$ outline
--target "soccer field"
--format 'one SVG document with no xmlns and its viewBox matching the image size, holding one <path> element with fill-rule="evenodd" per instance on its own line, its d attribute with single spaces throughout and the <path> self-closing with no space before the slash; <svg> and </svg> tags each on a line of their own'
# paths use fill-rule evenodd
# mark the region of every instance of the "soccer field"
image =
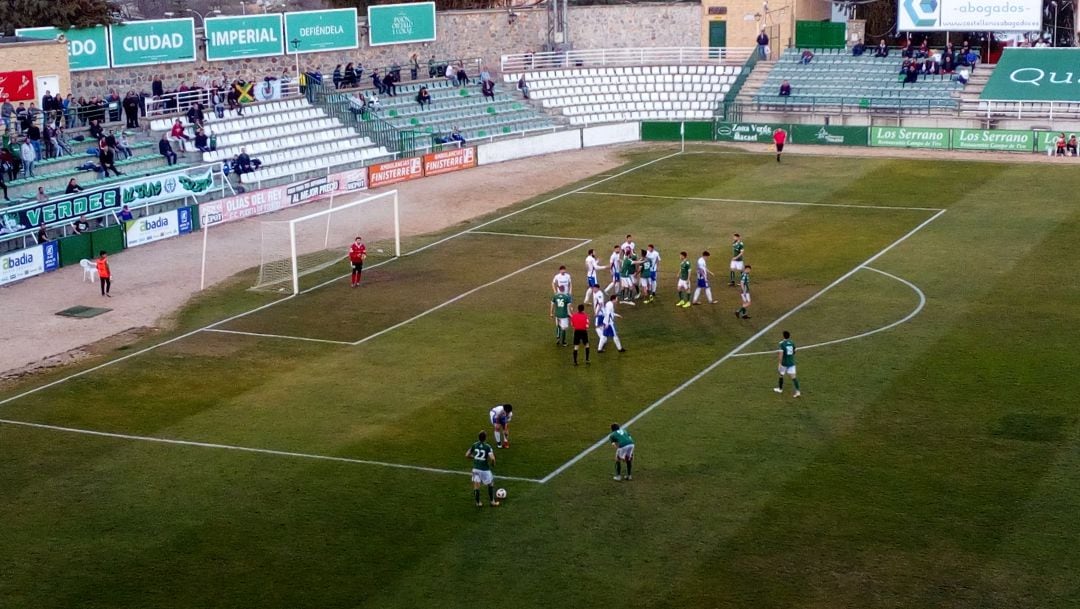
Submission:
<svg viewBox="0 0 1080 609">
<path fill-rule="evenodd" d="M 179 317 L 175 332 L 78 368 L 53 372 L 0 393 L 0 607 L 464 607 L 489 602 L 514 607 L 627 605 L 637 607 L 1074 607 L 1080 600 L 1073 573 L 1080 562 L 1078 419 L 1066 380 L 1080 364 L 1066 333 L 1078 316 L 1076 180 L 1067 166 L 866 158 L 752 155 L 705 147 L 679 154 L 660 149 L 629 155 L 623 168 L 440 234 L 404 239 L 402 256 L 365 270 L 363 288 L 350 290 L 343 265 L 305 278 L 296 297 L 249 291 L 251 271 L 195 300 Z M 573 367 L 569 347 L 554 346 L 548 310 L 551 277 L 562 263 L 573 273 L 575 304 L 584 293 L 583 258 L 592 247 L 602 262 L 628 232 L 663 255 L 657 302 L 620 307 L 619 333 L 628 352 L 594 353 L 592 365 Z M 497 451 L 496 477 L 511 496 L 499 509 L 473 507 L 465 454 L 495 402 L 514 403 L 513 448 Z M 709 249 L 716 306 L 674 307 L 678 252 L 693 259 Z M 753 270 L 751 320 L 735 319 L 740 296 L 726 285 L 732 231 L 742 233 Z M 798 345 L 803 398 L 775 395 L 775 345 L 788 329 Z M 634 482 L 613 482 L 612 450 L 602 442 L 611 422 L 627 423 L 637 442 Z"/>
</svg>

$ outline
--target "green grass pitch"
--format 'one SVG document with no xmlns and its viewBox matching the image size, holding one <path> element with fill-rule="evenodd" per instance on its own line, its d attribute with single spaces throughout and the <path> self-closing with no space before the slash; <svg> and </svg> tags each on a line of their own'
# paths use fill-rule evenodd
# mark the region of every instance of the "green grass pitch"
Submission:
<svg viewBox="0 0 1080 609">
<path fill-rule="evenodd" d="M 405 239 L 406 256 L 365 271 L 363 289 L 350 290 L 343 266 L 302 279 L 307 291 L 292 299 L 250 290 L 251 271 L 191 302 L 169 335 L 5 389 L 0 399 L 0 608 L 296 607 L 449 608 L 464 607 L 954 607 L 1065 608 L 1079 605 L 1080 430 L 1072 381 L 1080 362 L 1070 336 L 1078 317 L 1080 226 L 1075 167 L 904 159 L 750 155 L 703 147 L 677 155 L 662 149 L 634 152 L 614 178 L 594 178 L 440 234 Z M 662 251 L 659 300 L 621 309 L 620 334 L 629 352 L 594 354 L 592 366 L 572 367 L 569 348 L 555 347 L 547 314 L 551 276 L 564 263 L 575 277 L 575 303 L 584 292 L 583 260 L 588 247 L 605 257 L 628 232 Z M 500 400 L 514 403 L 513 448 L 499 452 L 496 473 L 511 496 L 499 509 L 473 507 L 464 452 Z M 675 269 L 680 249 L 695 257 L 709 248 L 718 305 L 674 308 Z M 731 232 L 742 232 L 754 270 L 752 319 L 735 320 L 738 293 L 726 285 Z M 594 448 L 612 421 L 629 422 L 638 445 L 634 482 L 614 483 L 610 447 Z M 776 395 L 774 346 L 785 328 L 798 344 L 802 399 Z"/>
</svg>

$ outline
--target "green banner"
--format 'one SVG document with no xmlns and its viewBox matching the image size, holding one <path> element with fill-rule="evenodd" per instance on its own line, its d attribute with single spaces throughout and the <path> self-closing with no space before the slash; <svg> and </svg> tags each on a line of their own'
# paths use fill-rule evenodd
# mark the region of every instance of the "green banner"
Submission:
<svg viewBox="0 0 1080 609">
<path fill-rule="evenodd" d="M 434 41 L 436 40 L 435 2 L 419 2 L 416 3 L 368 6 L 369 44 L 373 46 Z"/>
<path fill-rule="evenodd" d="M 105 69 L 109 67 L 107 28 L 103 26 L 86 28 L 63 30 L 53 27 L 20 28 L 15 31 L 16 36 L 54 40 L 59 34 L 64 34 L 67 39 L 69 59 L 69 70 L 74 71 Z"/>
<path fill-rule="evenodd" d="M 284 40 L 282 32 L 282 14 L 272 14 L 207 18 L 205 22 L 206 58 L 210 61 L 276 56 L 284 54 Z"/>
<path fill-rule="evenodd" d="M 953 128 L 951 135 L 951 145 L 954 150 L 983 150 L 1029 152 L 1033 150 L 1035 139 L 1034 131 L 1008 130 L 991 130 L 963 129 Z"/>
<path fill-rule="evenodd" d="M 120 23 L 110 26 L 110 42 L 109 47 L 112 67 L 123 67 L 195 61 L 196 55 L 194 20 L 190 18 L 153 20 Z"/>
<path fill-rule="evenodd" d="M 950 147 L 950 128 L 888 127 L 870 127 L 870 146 L 947 149 Z"/>
<path fill-rule="evenodd" d="M 790 132 L 790 125 L 770 123 L 732 123 L 716 122 L 715 139 L 721 141 L 754 142 L 769 143 L 773 142 L 773 133 L 778 127 Z"/>
<path fill-rule="evenodd" d="M 1006 48 L 981 94 L 982 100 L 1065 101 L 1075 102 L 1080 99 L 1080 48 Z"/>
<path fill-rule="evenodd" d="M 300 54 L 358 48 L 359 44 L 357 21 L 357 12 L 355 8 L 284 13 L 286 53 L 291 54 Z"/>
<path fill-rule="evenodd" d="M 834 126 L 794 124 L 791 128 L 791 143 L 797 144 L 839 145 L 854 146 L 866 146 L 868 142 L 868 131 L 867 127 L 843 126 Z"/>
</svg>

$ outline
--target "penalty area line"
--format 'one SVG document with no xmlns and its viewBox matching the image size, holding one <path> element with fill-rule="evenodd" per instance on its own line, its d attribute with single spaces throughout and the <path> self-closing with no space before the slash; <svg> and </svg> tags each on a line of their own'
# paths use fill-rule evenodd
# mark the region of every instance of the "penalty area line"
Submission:
<svg viewBox="0 0 1080 609">
<path fill-rule="evenodd" d="M 283 457 L 326 461 L 418 471 L 429 473 L 470 476 L 470 471 L 446 469 L 344 457 L 223 444 L 108 432 L 5 419 L 0 419 L 0 424 L 4 424 L 45 430 L 124 440 L 242 452 Z M 495 476 L 498 479 L 525 482 L 540 483 L 539 479 L 509 476 Z"/>
<path fill-rule="evenodd" d="M 469 231 L 469 234 L 501 236 L 511 237 L 528 238 L 559 240 L 571 240 L 582 241 L 586 238 L 576 237 L 569 237 L 531 234 L 519 233 L 513 233 L 489 231 Z"/>
<path fill-rule="evenodd" d="M 292 340 L 341 345 L 351 345 L 352 343 L 345 341 L 339 341 L 298 336 L 271 334 L 240 331 L 212 328 L 207 328 L 206 332 L 238 335 L 254 337 Z"/>
<path fill-rule="evenodd" d="M 940 212 L 942 208 L 911 207 L 897 206 L 882 206 L 858 204 L 822 203 L 791 201 L 759 200 L 718 198 L 642 194 L 593 191 L 585 191 L 579 194 L 589 195 L 612 196 L 631 198 L 647 198 L 669 200 L 676 200 L 723 203 L 737 203 L 788 206 L 819 207 L 866 209 L 894 211 L 892 210 L 909 211 Z"/>
<path fill-rule="evenodd" d="M 629 427 L 689 387 L 771 331 L 781 323 L 816 300 L 914 235 L 945 213 L 944 209 L 939 211 L 870 257 L 765 326 L 748 339 L 654 402 L 623 424 L 624 429 Z M 540 480 L 540 484 L 545 484 L 577 463 L 596 450 L 605 445 L 608 441 L 606 436 L 573 457 Z"/>
<path fill-rule="evenodd" d="M 907 316 L 884 326 L 865 332 L 851 336 L 799 347 L 799 352 L 842 343 L 867 337 L 872 335 L 890 330 L 911 320 L 922 311 L 926 303 L 925 293 L 917 286 L 909 281 L 887 272 L 864 265 L 862 269 L 875 272 L 895 280 L 909 287 L 917 294 L 919 301 L 915 308 Z M 744 357 L 777 354 L 776 350 L 738 353 L 732 357 Z"/>
</svg>

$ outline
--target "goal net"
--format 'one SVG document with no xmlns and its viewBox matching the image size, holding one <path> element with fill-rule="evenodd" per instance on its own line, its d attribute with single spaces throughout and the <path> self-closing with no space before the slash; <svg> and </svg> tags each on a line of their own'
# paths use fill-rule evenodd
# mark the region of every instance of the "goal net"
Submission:
<svg viewBox="0 0 1080 609">
<path fill-rule="evenodd" d="M 363 237 L 368 248 L 368 264 L 375 258 L 396 257 L 400 255 L 400 233 L 398 191 L 392 191 L 343 203 L 331 197 L 329 208 L 290 220 L 263 222 L 261 226 L 261 248 L 258 280 L 254 288 L 300 293 L 300 278 L 340 264 L 347 259 L 349 247 L 358 235 Z"/>
</svg>

